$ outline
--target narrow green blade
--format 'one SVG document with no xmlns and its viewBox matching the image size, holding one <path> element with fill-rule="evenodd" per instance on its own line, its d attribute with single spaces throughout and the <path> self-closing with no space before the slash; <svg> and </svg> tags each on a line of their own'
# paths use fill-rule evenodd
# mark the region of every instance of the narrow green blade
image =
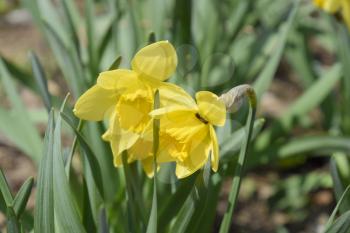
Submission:
<svg viewBox="0 0 350 233">
<path fill-rule="evenodd" d="M 171 230 L 172 233 L 182 233 L 189 232 L 192 226 L 191 220 L 197 210 L 200 212 L 205 211 L 203 207 L 199 206 L 202 201 L 205 205 L 209 188 L 208 184 L 210 176 L 210 163 L 207 163 L 205 167 L 196 178 L 196 181 L 191 190 L 191 191 L 179 212 L 177 215 L 176 219 Z"/>
<path fill-rule="evenodd" d="M 30 120 L 29 115 L 26 109 L 21 100 L 12 77 L 4 63 L 0 57 L 0 78 L 5 90 L 8 97 L 11 102 L 12 107 L 12 111 L 8 112 L 1 108 L 0 109 L 0 130 L 14 143 L 23 151 L 28 155 L 36 162 L 38 163 L 42 152 L 42 145 L 41 138 L 34 124 Z"/>
<path fill-rule="evenodd" d="M 111 65 L 108 70 L 111 70 L 118 69 L 121 63 L 122 59 L 121 55 L 120 57 L 119 55 Z"/>
<path fill-rule="evenodd" d="M 16 214 L 18 218 L 19 219 L 24 211 L 28 201 L 34 182 L 34 181 L 33 177 L 29 177 L 21 187 L 20 189 L 16 195 L 13 202 L 13 207 Z"/>
<path fill-rule="evenodd" d="M 12 206 L 8 206 L 7 211 L 7 219 L 8 217 L 7 224 L 7 232 L 10 233 L 20 233 L 21 226 L 16 215 L 14 210 Z"/>
<path fill-rule="evenodd" d="M 83 150 L 87 160 L 89 168 L 91 171 L 96 185 L 101 196 L 102 197 L 104 197 L 104 192 L 102 180 L 101 170 L 99 166 L 99 164 L 94 153 L 87 142 L 79 131 L 75 128 L 73 123 L 65 113 L 61 112 L 61 115 L 64 120 L 71 128 L 74 132 Z"/>
<path fill-rule="evenodd" d="M 59 114 L 56 121 L 54 133 L 53 154 L 53 186 L 54 194 L 55 218 L 63 232 L 72 232 L 79 233 L 86 232 L 80 220 L 81 218 L 77 207 L 75 204 L 69 185 L 65 172 L 62 154 L 61 151 L 61 117 Z"/>
<path fill-rule="evenodd" d="M 54 112 L 52 109 L 50 112 L 48 124 L 45 135 L 44 140 L 44 153 L 39 167 L 39 171 L 38 175 L 37 182 L 36 203 L 34 213 L 34 232 L 50 232 L 54 233 L 54 214 L 53 191 L 53 150 L 54 138 L 53 134 L 54 130 Z"/>
<path fill-rule="evenodd" d="M 0 188 L 1 194 L 5 202 L 6 206 L 10 206 L 12 204 L 13 198 L 7 182 L 5 177 L 1 169 L 0 170 Z"/>
<path fill-rule="evenodd" d="M 43 68 L 38 58 L 34 52 L 30 52 L 29 54 L 29 58 L 31 62 L 32 69 L 35 79 L 36 82 L 45 106 L 49 112 L 52 106 L 51 99 L 51 97 L 48 90 L 47 81 Z"/>
<path fill-rule="evenodd" d="M 339 208 L 347 194 L 350 189 L 350 184 L 345 190 L 337 203 L 337 204 L 333 211 L 324 228 L 326 232 L 331 226 L 334 222 L 335 218 Z"/>
<path fill-rule="evenodd" d="M 348 233 L 350 230 L 350 210 L 346 212 L 337 219 L 334 224 L 332 224 L 328 230 L 324 233 Z"/>
<path fill-rule="evenodd" d="M 258 99 L 260 99 L 263 94 L 270 86 L 272 80 L 276 71 L 283 53 L 284 48 L 287 40 L 287 36 L 290 29 L 295 18 L 297 10 L 299 6 L 299 0 L 294 2 L 296 3 L 295 4 L 290 14 L 286 23 L 282 29 L 281 27 L 279 38 L 278 45 L 274 53 L 261 73 L 257 79 L 254 84 L 254 88 L 256 91 Z"/>
</svg>

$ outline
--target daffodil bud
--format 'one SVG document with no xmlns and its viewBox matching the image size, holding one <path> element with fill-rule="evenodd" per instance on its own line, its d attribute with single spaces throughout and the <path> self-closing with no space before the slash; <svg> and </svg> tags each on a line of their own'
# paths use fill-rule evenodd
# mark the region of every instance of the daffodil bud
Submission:
<svg viewBox="0 0 350 233">
<path fill-rule="evenodd" d="M 242 104 L 245 96 L 247 97 L 253 107 L 254 106 L 256 105 L 256 97 L 254 89 L 249 85 L 245 84 L 244 85 L 240 85 L 233 88 L 219 97 L 224 103 L 226 107 L 227 112 L 229 112 L 233 113 L 237 111 L 238 111 Z"/>
</svg>

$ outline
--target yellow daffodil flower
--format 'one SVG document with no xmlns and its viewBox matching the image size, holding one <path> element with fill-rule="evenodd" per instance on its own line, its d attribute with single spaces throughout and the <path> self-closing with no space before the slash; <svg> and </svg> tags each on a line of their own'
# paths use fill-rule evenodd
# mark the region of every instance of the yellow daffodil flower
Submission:
<svg viewBox="0 0 350 233">
<path fill-rule="evenodd" d="M 325 11 L 332 14 L 339 12 L 340 12 L 344 21 L 347 25 L 350 30 L 350 0 L 314 0 L 314 4 Z"/>
<path fill-rule="evenodd" d="M 84 93 L 78 100 L 75 105 L 74 112 L 76 116 L 84 120 L 99 121 L 105 119 L 109 119 L 109 128 L 103 136 L 103 139 L 110 142 L 114 157 L 114 163 L 116 167 L 122 165 L 121 154 L 124 150 L 128 150 L 128 162 L 132 162 L 136 160 L 141 160 L 148 175 L 152 175 L 152 140 L 151 133 L 144 134 L 147 131 L 152 131 L 152 120 L 148 113 L 153 110 L 153 97 L 156 89 L 158 89 L 160 94 L 160 102 L 161 106 L 174 105 L 182 105 L 185 99 L 181 96 L 187 96 L 185 91 L 173 84 L 163 82 L 174 72 L 177 64 L 177 57 L 174 47 L 167 41 L 161 41 L 149 45 L 141 49 L 131 61 L 132 70 L 120 69 L 102 72 L 99 76 L 95 85 Z"/>
<path fill-rule="evenodd" d="M 159 163 L 176 161 L 176 174 L 178 178 L 183 178 L 192 174 L 202 167 L 208 159 L 211 150 L 211 165 L 213 171 L 217 171 L 219 160 L 219 149 L 214 126 L 223 126 L 226 119 L 226 111 L 225 104 L 213 93 L 206 91 L 201 91 L 196 94 L 196 102 L 188 95 L 186 105 L 178 106 L 169 106 L 155 110 L 150 113 L 151 116 L 160 119 L 160 140 L 159 155 L 156 156 Z"/>
</svg>

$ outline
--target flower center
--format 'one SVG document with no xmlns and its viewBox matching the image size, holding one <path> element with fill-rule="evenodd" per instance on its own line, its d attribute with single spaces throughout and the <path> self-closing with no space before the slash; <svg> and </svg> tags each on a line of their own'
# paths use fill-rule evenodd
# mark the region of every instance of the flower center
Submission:
<svg viewBox="0 0 350 233">
<path fill-rule="evenodd" d="M 152 102 L 149 98 L 140 96 L 133 99 L 121 98 L 117 106 L 117 111 L 121 127 L 127 130 L 130 130 L 134 132 L 139 133 L 143 131 L 148 124 L 151 119 L 148 113 L 152 110 Z"/>
<path fill-rule="evenodd" d="M 195 115 L 199 120 L 205 124 L 208 124 L 208 121 L 203 118 L 199 113 L 196 113 Z"/>
</svg>

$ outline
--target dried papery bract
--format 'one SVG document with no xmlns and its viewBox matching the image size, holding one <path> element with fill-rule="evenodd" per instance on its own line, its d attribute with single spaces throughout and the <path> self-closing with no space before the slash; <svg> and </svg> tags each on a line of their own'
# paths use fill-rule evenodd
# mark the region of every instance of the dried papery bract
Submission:
<svg viewBox="0 0 350 233">
<path fill-rule="evenodd" d="M 254 89 L 249 85 L 248 84 L 244 84 L 235 87 L 223 94 L 219 97 L 225 104 L 227 112 L 233 113 L 238 111 L 242 104 L 244 99 L 244 97 L 248 97 L 249 101 L 252 103 L 250 103 L 255 109 L 256 103 L 256 97 Z"/>
</svg>

